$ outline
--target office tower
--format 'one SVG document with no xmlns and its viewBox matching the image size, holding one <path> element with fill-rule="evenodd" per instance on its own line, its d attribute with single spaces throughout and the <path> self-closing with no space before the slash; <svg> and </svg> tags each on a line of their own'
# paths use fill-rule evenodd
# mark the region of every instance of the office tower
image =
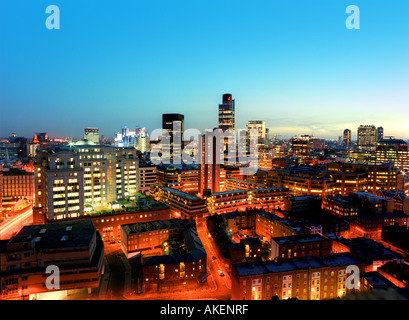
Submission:
<svg viewBox="0 0 409 320">
<path fill-rule="evenodd" d="M 383 127 L 378 127 L 377 130 L 377 137 L 376 141 L 378 142 L 384 139 L 384 131 Z"/>
<path fill-rule="evenodd" d="M 135 147 L 140 151 L 143 153 L 149 150 L 149 136 L 148 131 L 146 127 L 137 127 L 135 131 Z"/>
<path fill-rule="evenodd" d="M 349 129 L 345 129 L 343 133 L 343 144 L 345 148 L 347 148 L 351 147 L 351 130 Z"/>
<path fill-rule="evenodd" d="M 409 170 L 409 148 L 407 143 L 400 139 L 396 139 L 390 138 L 388 139 L 383 139 L 378 142 L 378 146 L 376 147 L 375 160 L 375 164 L 391 163 L 397 168 L 403 170 Z"/>
<path fill-rule="evenodd" d="M 300 157 L 307 157 L 311 148 L 311 142 L 314 138 L 314 137 L 307 135 L 303 135 L 299 137 L 295 137 L 291 139 L 291 145 L 293 153 L 293 156 Z"/>
<path fill-rule="evenodd" d="M 83 181 L 84 175 L 83 168 L 81 168 L 79 155 L 68 150 L 54 153 L 42 151 L 37 154 L 37 162 L 35 166 L 34 176 L 35 186 L 35 207 L 42 208 L 44 214 L 49 220 L 69 218 L 75 218 L 84 215 L 84 185 Z"/>
<path fill-rule="evenodd" d="M 268 147 L 270 143 L 269 139 L 270 141 L 269 132 L 269 128 L 266 128 L 265 131 L 265 145 Z"/>
<path fill-rule="evenodd" d="M 169 145 L 170 159 L 170 163 L 180 163 L 181 155 L 183 146 L 182 145 L 182 138 L 184 130 L 184 115 L 180 114 L 162 114 L 162 126 L 163 132 L 167 131 L 169 137 L 169 141 L 165 141 L 163 136 L 162 139 L 162 148 L 166 147 L 167 143 Z M 166 157 L 164 157 L 164 162 L 166 162 Z"/>
<path fill-rule="evenodd" d="M 220 151 L 217 147 L 217 138 L 211 135 L 207 136 L 202 134 L 200 148 L 201 152 L 201 161 L 199 161 L 199 194 L 203 197 L 204 190 L 209 193 L 214 193 L 220 191 L 220 161 L 218 158 Z"/>
<path fill-rule="evenodd" d="M 107 207 L 114 201 L 123 200 L 129 197 L 135 197 L 138 191 L 139 182 L 137 149 L 130 147 L 119 147 L 89 144 L 87 140 L 83 140 L 67 146 L 59 146 L 51 147 L 38 153 L 35 168 L 35 208 L 42 208 L 42 215 L 50 220 L 66 218 L 74 218 Z"/>
<path fill-rule="evenodd" d="M 235 130 L 235 102 L 231 94 L 223 94 L 222 99 L 223 99 L 223 103 L 219 105 L 219 128 L 223 130 L 224 131 L 230 129 Z"/>
<path fill-rule="evenodd" d="M 96 144 L 99 144 L 99 129 L 97 128 L 93 128 L 89 127 L 84 129 L 85 133 L 84 134 L 84 139 L 88 140 Z"/>
<path fill-rule="evenodd" d="M 361 149 L 374 149 L 376 145 L 376 127 L 373 125 L 360 125 L 358 129 L 358 147 Z"/>
<path fill-rule="evenodd" d="M 258 143 L 257 141 L 258 148 L 265 146 L 267 140 L 266 139 L 266 130 L 265 121 L 248 121 L 247 129 L 248 131 L 249 137 L 250 135 L 250 130 L 257 130 L 258 134 L 257 135 Z"/>
</svg>

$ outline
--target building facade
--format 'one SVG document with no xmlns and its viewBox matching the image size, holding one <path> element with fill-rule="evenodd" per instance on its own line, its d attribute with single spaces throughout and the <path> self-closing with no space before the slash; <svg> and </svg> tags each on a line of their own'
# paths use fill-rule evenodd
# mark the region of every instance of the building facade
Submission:
<svg viewBox="0 0 409 320">
<path fill-rule="evenodd" d="M 99 129 L 97 128 L 88 127 L 84 129 L 84 139 L 88 140 L 96 144 L 100 144 Z"/>
<path fill-rule="evenodd" d="M 347 253 L 342 254 L 338 254 L 323 258 L 309 257 L 280 261 L 272 261 L 257 263 L 250 263 L 234 264 L 232 267 L 232 300 L 270 300 L 274 297 L 281 299 L 297 298 L 300 300 L 320 300 L 331 299 L 345 296 L 348 290 L 346 286 L 347 276 L 347 267 L 351 265 L 357 266 L 360 271 L 363 270 L 363 264 L 357 259 Z"/>
<path fill-rule="evenodd" d="M 95 229 L 91 220 L 83 220 L 39 225 L 25 226 L 13 237 L 0 243 L 0 259 L 1 265 L 0 295 L 1 299 L 41 299 L 42 294 L 57 291 L 63 291 L 75 289 L 98 287 L 104 270 L 104 246 L 100 235 Z M 46 284 L 47 276 L 46 268 L 50 265 L 58 266 L 60 277 L 58 289 L 48 288 Z"/>
</svg>

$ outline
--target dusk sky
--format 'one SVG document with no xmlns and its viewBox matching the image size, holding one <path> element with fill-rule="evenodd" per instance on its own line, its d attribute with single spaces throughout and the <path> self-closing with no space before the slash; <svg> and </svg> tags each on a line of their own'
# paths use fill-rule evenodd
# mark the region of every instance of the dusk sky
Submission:
<svg viewBox="0 0 409 320">
<path fill-rule="evenodd" d="M 301 134 L 313 134 L 319 138 L 337 138 L 345 128 L 351 129 L 354 140 L 359 124 L 371 124 L 384 127 L 386 136 L 409 139 L 409 1 L 383 0 L 321 0 L 284 1 L 192 0 L 130 0 L 93 2 L 72 0 L 0 1 L 0 137 L 8 137 L 11 133 L 32 138 L 34 132 L 48 132 L 51 137 L 82 137 L 84 126 L 98 127 L 103 135 L 111 137 L 124 126 L 145 126 L 151 131 L 161 126 L 161 113 L 181 113 L 185 115 L 185 128 L 207 129 L 217 126 L 218 109 L 223 93 L 231 93 L 236 102 L 236 128 L 244 128 L 248 120 L 265 120 L 270 133 L 285 137 Z M 350 30 L 345 27 L 346 7 L 352 3 L 360 8 L 360 30 Z M 48 5 L 57 5 L 60 10 L 60 30 L 48 30 L 45 25 L 47 15 L 45 10 Z"/>
</svg>

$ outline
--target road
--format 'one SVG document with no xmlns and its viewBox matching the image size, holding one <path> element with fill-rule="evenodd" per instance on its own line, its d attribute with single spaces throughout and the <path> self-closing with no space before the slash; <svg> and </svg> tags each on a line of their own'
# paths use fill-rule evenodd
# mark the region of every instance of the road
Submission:
<svg viewBox="0 0 409 320">
<path fill-rule="evenodd" d="M 28 225 L 32 224 L 33 220 L 32 211 L 32 207 L 30 206 L 25 210 L 21 213 L 3 222 L 0 226 L 0 240 L 8 239 L 9 238 L 15 235 L 24 225 Z"/>
<path fill-rule="evenodd" d="M 217 249 L 213 247 L 213 243 L 209 238 L 205 219 L 197 222 L 196 226 L 200 238 L 205 249 L 207 253 L 208 271 L 210 275 L 216 282 L 218 287 L 221 291 L 220 293 L 230 292 L 231 286 L 231 279 L 225 267 L 223 262 L 223 258 L 220 253 Z M 223 271 L 224 276 L 222 278 L 219 274 L 219 270 Z M 214 256 L 217 259 L 213 259 Z"/>
</svg>

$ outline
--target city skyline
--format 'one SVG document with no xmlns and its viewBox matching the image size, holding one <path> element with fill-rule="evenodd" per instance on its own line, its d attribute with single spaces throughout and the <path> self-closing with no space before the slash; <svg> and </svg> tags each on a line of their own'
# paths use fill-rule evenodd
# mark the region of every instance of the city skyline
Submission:
<svg viewBox="0 0 409 320">
<path fill-rule="evenodd" d="M 231 92 L 236 102 L 236 128 L 245 129 L 249 120 L 264 120 L 272 138 L 275 134 L 289 138 L 295 135 L 310 134 L 320 138 L 337 139 L 347 127 L 352 131 L 352 140 L 356 139 L 357 128 L 362 124 L 381 126 L 385 129 L 385 135 L 408 140 L 408 122 L 409 47 L 405 37 L 409 24 L 405 17 L 409 4 L 396 1 L 356 1 L 362 16 L 360 30 L 348 30 L 345 26 L 345 9 L 350 3 L 345 1 L 301 3 L 296 1 L 281 3 L 262 2 L 244 5 L 230 0 L 220 3 L 209 1 L 201 5 L 187 2 L 146 4 L 127 2 L 126 8 L 117 6 L 83 4 L 78 2 L 58 3 L 61 14 L 61 30 L 47 30 L 45 23 L 45 4 L 23 1 L 15 4 L 2 3 L 0 28 L 2 35 L 1 66 L 1 116 L 0 137 L 7 137 L 13 132 L 28 138 L 36 132 L 48 132 L 50 136 L 82 137 L 84 127 L 98 127 L 102 135 L 112 138 L 121 126 L 144 126 L 151 130 L 161 127 L 161 113 L 180 113 L 186 117 L 185 128 L 211 129 L 217 126 L 218 108 L 223 94 Z M 13 15 L 3 14 L 11 11 L 19 13 L 20 23 L 15 23 Z M 385 4 L 394 9 L 392 15 L 385 14 Z"/>
</svg>

